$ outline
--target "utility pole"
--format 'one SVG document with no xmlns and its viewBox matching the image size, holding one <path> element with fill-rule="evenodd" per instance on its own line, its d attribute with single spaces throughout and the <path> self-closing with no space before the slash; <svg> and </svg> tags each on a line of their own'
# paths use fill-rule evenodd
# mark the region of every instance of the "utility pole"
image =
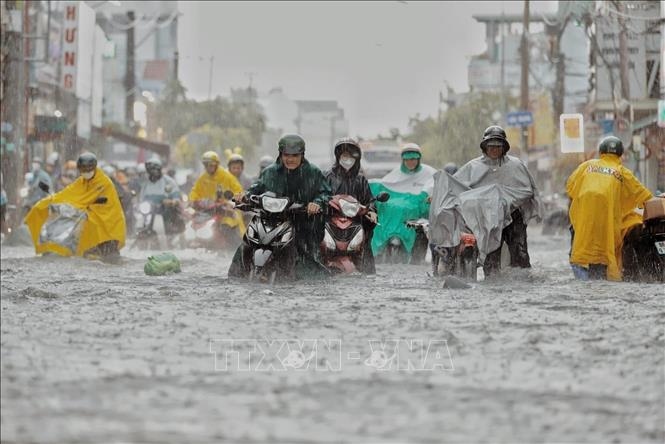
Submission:
<svg viewBox="0 0 665 444">
<path fill-rule="evenodd" d="M 501 45 L 501 66 L 500 77 L 501 99 L 501 109 L 502 115 L 501 120 L 504 128 L 506 124 L 507 114 L 507 107 L 505 77 L 505 27 L 506 25 L 505 20 L 505 16 L 503 8 L 503 1 L 502 4 L 501 23 L 499 27 L 500 31 Z"/>
<path fill-rule="evenodd" d="M 173 74 L 173 78 L 176 82 L 178 79 L 179 59 L 179 53 L 180 52 L 176 51 L 174 53 L 174 59 Z"/>
<path fill-rule="evenodd" d="M 529 106 L 529 85 L 528 81 L 529 69 L 529 46 L 528 42 L 529 22 L 529 0 L 524 0 L 523 29 L 521 40 L 521 111 L 527 111 Z M 526 164 L 528 161 L 528 126 L 521 126 L 522 135 L 521 140 L 522 159 Z"/>
<path fill-rule="evenodd" d="M 24 101 L 23 125 L 23 151 L 24 155 L 23 164 L 23 173 L 30 171 L 30 165 L 31 159 L 28 141 L 29 131 L 30 95 L 30 47 L 29 43 L 30 27 L 30 2 L 24 2 L 23 7 L 23 46 L 24 50 L 23 55 L 23 67 L 24 71 L 22 76 L 23 84 Z"/>
<path fill-rule="evenodd" d="M 624 14 L 624 6 L 622 2 L 618 1 L 613 3 L 619 13 L 617 17 L 619 28 L 619 55 L 621 94 L 622 98 L 626 100 L 630 100 L 630 89 L 629 80 L 627 36 L 625 19 L 622 14 Z"/>
<path fill-rule="evenodd" d="M 125 84 L 126 94 L 125 119 L 129 128 L 133 128 L 134 124 L 133 108 L 135 99 L 135 35 L 134 26 L 135 16 L 134 11 L 127 11 L 128 24 L 133 25 L 127 29 L 126 69 Z"/>
<path fill-rule="evenodd" d="M 214 64 L 214 56 L 211 56 L 210 59 L 209 77 L 208 92 L 208 101 L 210 101 L 211 100 L 212 88 L 213 68 Z"/>
</svg>

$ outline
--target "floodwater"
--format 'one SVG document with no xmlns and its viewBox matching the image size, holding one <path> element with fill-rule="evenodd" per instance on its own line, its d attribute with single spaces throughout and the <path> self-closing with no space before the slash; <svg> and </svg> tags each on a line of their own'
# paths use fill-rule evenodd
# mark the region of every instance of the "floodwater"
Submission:
<svg viewBox="0 0 665 444">
<path fill-rule="evenodd" d="M 536 227 L 530 232 L 531 270 L 506 270 L 499 279 L 477 283 L 471 290 L 449 290 L 428 276 L 429 266 L 379 266 L 376 278 L 337 278 L 327 283 L 266 286 L 228 282 L 225 275 L 231 257 L 191 250 L 175 251 L 183 262 L 181 274 L 151 278 L 142 272 L 146 252 L 123 252 L 126 260 L 119 266 L 84 260 L 35 257 L 30 247 L 3 247 L 1 266 L 1 442 L 316 442 L 663 442 L 665 421 L 665 292 L 660 285 L 574 281 L 567 264 L 568 238 L 540 236 Z M 324 344 L 305 368 L 299 360 L 283 367 L 277 340 Z M 406 360 L 423 355 L 401 346 L 376 356 L 376 345 L 394 339 L 437 345 L 424 360 Z M 264 350 L 264 360 L 243 360 L 249 350 Z M 225 354 L 232 339 L 237 355 Z M 312 348 L 298 356 L 312 359 Z M 388 364 L 380 359 L 398 356 Z"/>
</svg>

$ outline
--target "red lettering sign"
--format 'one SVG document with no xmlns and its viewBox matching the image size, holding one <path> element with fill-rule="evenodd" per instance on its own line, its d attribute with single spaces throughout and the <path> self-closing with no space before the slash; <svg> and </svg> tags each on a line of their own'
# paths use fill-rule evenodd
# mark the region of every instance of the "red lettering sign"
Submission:
<svg viewBox="0 0 665 444">
<path fill-rule="evenodd" d="M 75 60 L 75 55 L 77 55 L 73 52 L 65 52 L 64 57 L 64 64 L 67 66 L 74 66 L 76 65 Z"/>
<path fill-rule="evenodd" d="M 73 88 L 73 78 L 72 74 L 66 74 L 64 77 L 64 88 L 69 90 Z"/>
<path fill-rule="evenodd" d="M 76 6 L 67 6 L 66 11 L 66 20 L 76 20 Z"/>
<path fill-rule="evenodd" d="M 76 28 L 69 28 L 65 30 L 65 42 L 70 43 L 74 43 L 76 38 Z"/>
</svg>

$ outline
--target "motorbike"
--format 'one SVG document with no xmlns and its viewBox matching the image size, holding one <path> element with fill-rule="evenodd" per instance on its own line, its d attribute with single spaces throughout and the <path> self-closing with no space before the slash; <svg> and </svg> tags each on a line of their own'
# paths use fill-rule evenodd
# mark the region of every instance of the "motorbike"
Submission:
<svg viewBox="0 0 665 444">
<path fill-rule="evenodd" d="M 287 197 L 278 197 L 274 192 L 267 192 L 260 195 L 250 195 L 247 202 L 238 202 L 234 201 L 236 209 L 254 214 L 247 228 L 243 243 L 249 254 L 249 282 L 267 282 L 271 285 L 279 278 L 294 279 L 296 252 L 294 237 L 295 228 L 291 219 L 293 214 L 306 212 L 306 207 L 302 204 L 293 202 Z"/>
<path fill-rule="evenodd" d="M 413 265 L 420 265 L 425 261 L 428 245 L 428 231 L 429 223 L 427 219 L 422 218 L 418 219 L 409 220 L 405 222 L 406 226 L 416 231 L 416 237 L 410 258 L 400 238 L 395 236 L 390 239 L 382 254 L 383 258 L 383 262 L 395 264 L 400 263 L 409 263 Z"/>
<path fill-rule="evenodd" d="M 432 271 L 434 276 L 439 276 L 442 265 L 444 273 L 453 275 L 469 279 L 473 281 L 477 280 L 478 257 L 479 253 L 475 236 L 471 233 L 463 232 L 458 246 L 454 247 L 446 247 L 434 245 L 430 245 L 432 256 Z"/>
<path fill-rule="evenodd" d="M 196 206 L 196 210 L 190 207 L 188 210 L 191 217 L 186 225 L 184 233 L 184 246 L 188 248 L 205 248 L 209 250 L 218 250 L 237 247 L 240 241 L 237 228 L 228 226 L 221 220 L 226 217 L 234 217 L 235 213 L 234 206 L 228 202 L 233 198 L 233 193 L 228 190 L 223 192 L 218 189 L 215 201 L 199 202 Z"/>
<path fill-rule="evenodd" d="M 623 270 L 624 280 L 639 282 L 665 282 L 665 198 L 661 196 L 646 202 L 643 217 L 643 223 L 627 233 L 622 251 L 623 259 Z"/>
<path fill-rule="evenodd" d="M 146 200 L 138 204 L 136 220 L 141 221 L 141 225 L 136 234 L 136 237 L 130 249 L 153 250 L 157 250 L 161 249 L 161 242 L 157 233 L 154 227 L 156 217 L 159 212 L 161 206 L 147 200 Z"/>
<path fill-rule="evenodd" d="M 72 254 L 76 254 L 78 250 L 80 237 L 83 226 L 88 217 L 86 211 L 75 207 L 66 203 L 57 203 L 48 205 L 49 214 L 40 231 L 39 238 L 40 244 L 54 244 L 67 250 Z M 38 186 L 45 192 L 50 193 L 49 186 L 41 181 Z M 106 197 L 99 197 L 93 204 L 104 204 L 108 201 Z"/>
<path fill-rule="evenodd" d="M 374 211 L 374 201 L 385 202 L 391 197 L 385 192 L 381 192 L 366 206 L 360 204 L 352 195 L 334 195 L 330 201 L 328 208 L 328 219 L 325 224 L 324 237 L 321 243 L 321 252 L 324 265 L 331 271 L 348 274 L 357 272 L 364 252 L 366 233 L 362 226 L 362 221 L 369 211 Z"/>
</svg>

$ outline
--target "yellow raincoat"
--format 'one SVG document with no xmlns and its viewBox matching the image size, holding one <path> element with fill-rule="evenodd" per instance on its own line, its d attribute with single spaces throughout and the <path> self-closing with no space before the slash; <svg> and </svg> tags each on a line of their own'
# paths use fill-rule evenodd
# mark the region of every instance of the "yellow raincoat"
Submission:
<svg viewBox="0 0 665 444">
<path fill-rule="evenodd" d="M 229 190 L 235 195 L 242 192 L 243 189 L 236 177 L 224 169 L 218 167 L 214 175 L 211 175 L 204 171 L 195 183 L 190 193 L 189 198 L 190 202 L 209 199 L 208 200 L 216 201 L 217 188 L 220 184 L 223 191 Z M 223 217 L 221 222 L 231 227 L 237 227 L 241 236 L 244 235 L 245 227 L 240 211 L 235 211 L 235 217 Z"/>
<path fill-rule="evenodd" d="M 50 252 L 66 256 L 76 255 L 81 256 L 87 251 L 104 242 L 115 240 L 119 242 L 119 249 L 124 246 L 126 230 L 124 214 L 113 183 L 98 166 L 92 179 L 88 180 L 80 177 L 62 190 L 37 202 L 25 217 L 25 222 L 30 231 L 37 254 Z M 87 218 L 82 228 L 77 250 L 73 252 L 63 246 L 49 242 L 44 244 L 39 243 L 40 231 L 49 214 L 48 205 L 57 203 L 66 203 L 87 213 Z M 103 204 L 93 204 L 100 197 L 107 197 L 107 202 Z"/>
<path fill-rule="evenodd" d="M 584 162 L 572 173 L 567 182 L 566 188 L 571 200 L 569 215 L 575 232 L 570 261 L 573 264 L 584 266 L 591 264 L 607 264 L 607 279 L 616 281 L 621 280 L 621 249 L 625 230 L 635 221 L 632 215 L 634 208 L 643 204 L 652 194 L 634 176 L 631 171 L 622 165 L 619 157 L 613 154 L 601 154 L 599 159 L 595 159 Z"/>
</svg>

